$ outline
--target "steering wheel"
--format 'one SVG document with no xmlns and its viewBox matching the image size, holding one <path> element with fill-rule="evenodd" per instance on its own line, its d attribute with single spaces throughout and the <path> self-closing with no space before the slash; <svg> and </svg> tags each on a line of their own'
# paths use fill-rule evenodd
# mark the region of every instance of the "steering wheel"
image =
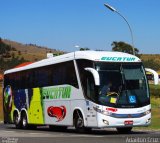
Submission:
<svg viewBox="0 0 160 143">
<path fill-rule="evenodd" d="M 120 95 L 116 92 L 109 92 L 108 91 L 107 96 L 111 96 L 114 95 L 118 96 Z"/>
</svg>

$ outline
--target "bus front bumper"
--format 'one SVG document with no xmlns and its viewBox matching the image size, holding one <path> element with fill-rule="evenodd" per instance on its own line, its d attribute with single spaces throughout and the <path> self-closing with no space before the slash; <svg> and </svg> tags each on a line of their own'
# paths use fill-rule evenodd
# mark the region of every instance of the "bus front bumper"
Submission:
<svg viewBox="0 0 160 143">
<path fill-rule="evenodd" d="M 99 118 L 97 118 L 98 122 L 98 127 L 101 127 L 99 128 L 104 127 L 129 127 L 144 126 L 149 126 L 151 123 L 151 113 L 148 114 L 142 117 L 138 118 L 116 118 L 108 116 L 98 113 L 97 117 Z"/>
</svg>

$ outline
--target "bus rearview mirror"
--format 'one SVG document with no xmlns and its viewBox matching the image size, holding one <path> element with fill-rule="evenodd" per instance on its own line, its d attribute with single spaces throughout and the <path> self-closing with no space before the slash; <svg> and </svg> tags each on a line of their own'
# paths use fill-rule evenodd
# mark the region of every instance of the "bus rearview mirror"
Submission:
<svg viewBox="0 0 160 143">
<path fill-rule="evenodd" d="M 84 69 L 89 72 L 93 75 L 96 87 L 97 86 L 101 85 L 100 84 L 100 81 L 99 74 L 95 69 L 88 67 Z"/>
</svg>

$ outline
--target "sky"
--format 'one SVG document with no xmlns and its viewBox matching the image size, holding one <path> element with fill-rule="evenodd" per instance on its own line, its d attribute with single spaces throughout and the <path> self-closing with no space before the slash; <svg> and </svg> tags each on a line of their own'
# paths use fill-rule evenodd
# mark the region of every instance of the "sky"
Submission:
<svg viewBox="0 0 160 143">
<path fill-rule="evenodd" d="M 48 46 L 46 47 L 68 52 L 72 52 L 78 50 L 76 46 L 88 48 L 92 50 L 102 50 L 111 51 L 112 47 L 111 45 L 113 41 L 123 41 L 127 43 L 132 44 L 132 40 L 128 25 L 117 13 L 111 11 L 105 7 L 104 8 L 104 3 L 107 3 L 111 5 L 125 17 L 130 25 L 133 33 L 133 37 L 134 47 L 138 48 L 140 52 L 138 53 L 149 54 L 160 54 L 160 0 L 0 0 L 0 38 L 7 39 L 19 42 L 25 44 L 30 44 L 28 43 L 36 44 L 40 46 Z"/>
</svg>

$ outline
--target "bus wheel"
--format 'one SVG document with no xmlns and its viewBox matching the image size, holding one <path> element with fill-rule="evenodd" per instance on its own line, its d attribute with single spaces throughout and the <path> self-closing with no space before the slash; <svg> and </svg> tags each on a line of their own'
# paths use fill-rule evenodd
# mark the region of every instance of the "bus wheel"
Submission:
<svg viewBox="0 0 160 143">
<path fill-rule="evenodd" d="M 16 128 L 19 129 L 21 128 L 21 125 L 18 114 L 19 113 L 15 112 L 13 118 L 14 123 Z"/>
<path fill-rule="evenodd" d="M 117 128 L 118 133 L 122 134 L 126 133 L 130 133 L 132 129 L 132 127 L 126 127 L 122 128 Z"/>
<path fill-rule="evenodd" d="M 77 131 L 78 132 L 84 132 L 85 130 L 83 117 L 80 111 L 77 110 L 75 114 L 74 115 L 74 124 Z"/>
<path fill-rule="evenodd" d="M 28 127 L 28 125 L 27 116 L 25 112 L 23 112 L 21 117 L 21 121 L 22 127 L 23 129 L 27 129 Z"/>
</svg>

